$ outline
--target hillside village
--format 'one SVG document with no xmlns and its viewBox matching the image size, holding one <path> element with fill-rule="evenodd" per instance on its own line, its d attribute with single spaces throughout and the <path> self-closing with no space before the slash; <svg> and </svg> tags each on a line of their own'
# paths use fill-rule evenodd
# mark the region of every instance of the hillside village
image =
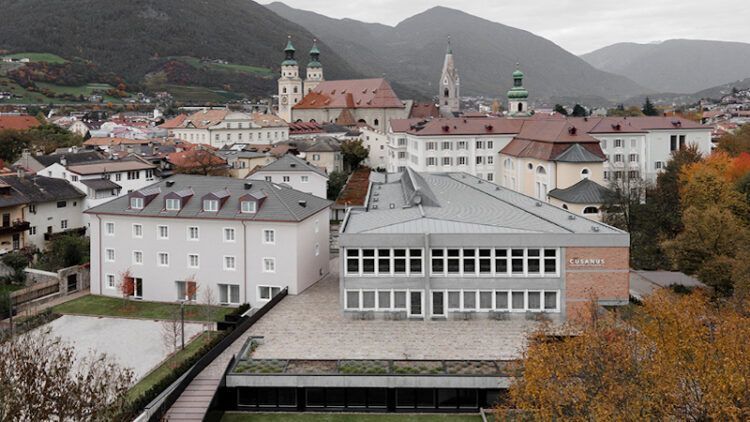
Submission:
<svg viewBox="0 0 750 422">
<path fill-rule="evenodd" d="M 0 67 L 0 352 L 0 374 L 10 399 L 0 399 L 0 415 L 25 415 L 36 421 L 61 415 L 21 390 L 53 364 L 84 363 L 100 393 L 71 392 L 70 420 L 247 420 L 270 412 L 400 414 L 410 421 L 440 413 L 502 419 L 523 415 L 541 420 L 573 418 L 623 419 L 642 408 L 645 419 L 689 419 L 703 405 L 705 419 L 740 419 L 750 408 L 746 390 L 750 284 L 750 87 L 723 88 L 719 97 L 672 105 L 645 95 L 638 103 L 536 95 L 534 78 L 545 70 L 520 61 L 493 81 L 467 82 L 475 73 L 454 37 L 443 36 L 431 95 L 404 96 L 404 78 L 365 77 L 356 72 L 328 71 L 328 43 L 289 35 L 272 49 L 277 66 L 262 75 L 268 94 L 186 100 L 157 84 L 130 86 L 115 74 L 75 92 L 56 85 L 79 65 L 59 56 L 5 50 Z M 604 394 L 590 398 L 602 405 L 582 408 L 544 387 L 569 388 L 569 380 L 599 383 Z M 227 59 L 205 56 L 192 63 L 207 73 L 235 65 Z M 24 354 L 43 357 L 23 379 L 10 369 Z M 719 398 L 710 404 L 685 395 L 682 386 L 692 382 Z M 712 374 L 736 374 L 718 385 L 698 377 L 703 368 Z M 84 387 L 83 382 L 45 375 L 45 383 Z M 642 373 L 624 357 L 648 352 Z M 623 405 L 611 397 L 620 389 L 637 404 Z M 479 95 L 475 87 L 489 84 L 508 88 Z M 670 397 L 670 405 L 648 404 L 657 393 Z M 681 359 L 682 354 L 702 356 L 705 349 L 722 358 Z M 105 354 L 91 363 L 85 354 Z"/>
</svg>

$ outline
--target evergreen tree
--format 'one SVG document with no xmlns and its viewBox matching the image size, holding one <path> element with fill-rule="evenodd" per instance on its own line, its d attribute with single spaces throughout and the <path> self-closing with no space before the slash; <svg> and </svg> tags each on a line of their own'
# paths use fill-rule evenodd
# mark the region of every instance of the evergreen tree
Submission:
<svg viewBox="0 0 750 422">
<path fill-rule="evenodd" d="M 572 116 L 575 117 L 586 117 L 588 114 L 587 110 L 582 106 L 579 104 L 575 104 L 575 105 L 572 112 Z"/>
<path fill-rule="evenodd" d="M 660 115 L 658 111 L 650 100 L 650 98 L 646 96 L 645 102 L 641 110 L 645 116 L 655 116 Z"/>
<path fill-rule="evenodd" d="M 565 107 L 559 104 L 555 104 L 554 108 L 554 112 L 567 116 L 568 115 L 568 111 L 565 108 Z"/>
</svg>

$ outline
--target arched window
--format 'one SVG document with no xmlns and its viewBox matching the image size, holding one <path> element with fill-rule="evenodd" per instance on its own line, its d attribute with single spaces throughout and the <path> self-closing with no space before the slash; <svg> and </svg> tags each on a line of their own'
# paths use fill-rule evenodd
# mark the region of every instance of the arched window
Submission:
<svg viewBox="0 0 750 422">
<path fill-rule="evenodd" d="M 544 167 L 542 166 L 538 166 L 537 169 L 536 173 L 539 175 L 546 175 L 546 171 Z"/>
<path fill-rule="evenodd" d="M 522 112 L 524 111 L 523 108 L 523 103 L 519 102 L 517 106 L 518 112 Z"/>
<path fill-rule="evenodd" d="M 286 94 L 287 93 L 287 89 L 288 88 L 284 87 L 283 86 L 282 93 Z"/>
<path fill-rule="evenodd" d="M 562 207 L 563 209 L 568 210 L 568 208 L 567 204 L 563 204 Z"/>
<path fill-rule="evenodd" d="M 294 122 L 296 123 L 300 123 L 303 121 L 300 119 L 298 119 Z"/>
<path fill-rule="evenodd" d="M 533 163 L 528 163 L 527 166 L 528 170 L 532 170 L 533 168 Z"/>
<path fill-rule="evenodd" d="M 589 169 L 585 168 L 581 170 L 581 178 L 583 179 L 587 179 L 590 177 L 590 173 Z"/>
<path fill-rule="evenodd" d="M 504 160 L 504 168 L 509 170 L 513 170 L 513 163 L 512 159 L 508 158 Z"/>
<path fill-rule="evenodd" d="M 444 90 L 444 97 L 449 97 L 449 90 L 450 89 L 446 88 Z"/>
<path fill-rule="evenodd" d="M 359 118 L 358 123 L 361 123 L 366 124 L 366 123 L 365 119 L 360 119 Z"/>
<path fill-rule="evenodd" d="M 598 214 L 599 212 L 598 208 L 593 206 L 589 206 L 589 207 L 584 208 L 583 213 L 585 215 L 594 214 Z"/>
<path fill-rule="evenodd" d="M 538 166 L 536 170 L 535 183 L 535 188 L 536 198 L 540 200 L 546 200 L 548 189 L 549 184 L 546 169 L 542 166 Z"/>
<path fill-rule="evenodd" d="M 379 124 L 379 120 L 378 119 L 374 119 L 373 121 L 373 125 L 376 126 L 380 125 Z"/>
<path fill-rule="evenodd" d="M 312 123 L 316 123 L 316 120 L 314 119 L 310 119 L 311 124 Z"/>
</svg>

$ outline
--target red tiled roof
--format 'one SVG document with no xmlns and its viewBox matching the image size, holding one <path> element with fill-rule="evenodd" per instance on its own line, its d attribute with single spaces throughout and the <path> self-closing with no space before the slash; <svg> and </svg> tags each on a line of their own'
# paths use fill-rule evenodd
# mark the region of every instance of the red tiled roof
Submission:
<svg viewBox="0 0 750 422">
<path fill-rule="evenodd" d="M 339 116 L 335 119 L 335 123 L 342 126 L 355 126 L 356 122 L 354 118 L 348 108 L 341 109 Z"/>
<path fill-rule="evenodd" d="M 167 156 L 167 161 L 176 167 L 187 168 L 191 168 L 209 165 L 212 166 L 219 166 L 228 164 L 223 158 L 217 156 L 212 152 L 205 149 L 192 149 L 187 151 L 177 152 L 172 153 Z"/>
<path fill-rule="evenodd" d="M 319 133 L 324 132 L 320 123 L 314 122 L 298 122 L 294 123 L 289 123 L 290 135 L 301 134 Z"/>
<path fill-rule="evenodd" d="M 163 124 L 159 125 L 160 128 L 169 129 L 181 128 L 188 116 L 185 114 L 179 114 L 173 118 L 165 121 Z"/>
<path fill-rule="evenodd" d="M 295 109 L 317 109 L 340 108 L 404 108 L 403 104 L 386 80 L 382 78 L 371 79 L 326 81 L 320 84 L 292 108 Z"/>
<path fill-rule="evenodd" d="M 123 144 L 128 145 L 146 145 L 151 142 L 148 140 L 138 139 L 134 139 L 115 137 L 93 137 L 82 143 L 86 146 L 98 146 L 119 145 Z"/>
<path fill-rule="evenodd" d="M 41 126 L 41 124 L 35 117 L 27 115 L 0 115 L 0 130 L 8 129 L 17 130 L 27 130 L 36 127 Z"/>
<path fill-rule="evenodd" d="M 438 107 L 432 102 L 427 102 L 425 103 L 414 103 L 410 112 L 409 118 L 418 118 L 439 117 L 440 115 Z"/>
<path fill-rule="evenodd" d="M 588 133 L 637 133 L 652 130 L 696 129 L 707 129 L 709 127 L 685 118 L 673 116 L 666 117 L 662 116 L 640 116 L 636 117 L 598 117 L 576 118 L 568 118 L 567 120 L 572 122 Z"/>
</svg>

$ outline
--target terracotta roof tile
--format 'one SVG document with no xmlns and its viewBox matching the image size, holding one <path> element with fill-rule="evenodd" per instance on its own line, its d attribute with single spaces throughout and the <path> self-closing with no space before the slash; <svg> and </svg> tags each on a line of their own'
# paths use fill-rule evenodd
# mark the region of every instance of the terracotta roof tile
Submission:
<svg viewBox="0 0 750 422">
<path fill-rule="evenodd" d="M 403 104 L 386 80 L 382 78 L 370 79 L 329 81 L 321 82 L 316 88 L 305 96 L 293 109 L 355 108 L 405 108 Z"/>
</svg>

